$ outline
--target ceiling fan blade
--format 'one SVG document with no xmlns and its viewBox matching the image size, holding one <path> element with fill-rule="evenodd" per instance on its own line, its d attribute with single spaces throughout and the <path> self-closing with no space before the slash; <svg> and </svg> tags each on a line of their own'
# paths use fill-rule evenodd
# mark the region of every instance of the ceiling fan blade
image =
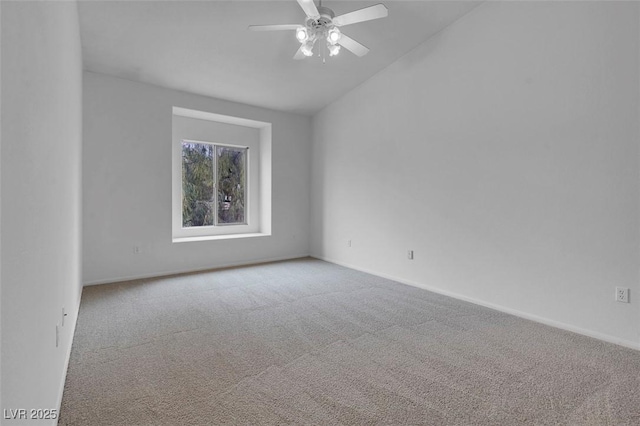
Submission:
<svg viewBox="0 0 640 426">
<path fill-rule="evenodd" d="M 306 15 L 310 18 L 316 19 L 320 17 L 319 11 L 318 10 L 313 0 L 297 0 L 299 4 L 304 11 Z"/>
<path fill-rule="evenodd" d="M 252 25 L 248 27 L 249 30 L 254 31 L 269 31 L 290 30 L 294 30 L 302 26 L 298 24 L 277 24 L 275 25 Z"/>
<path fill-rule="evenodd" d="M 360 57 L 366 55 L 369 51 L 369 49 L 360 43 L 356 41 L 342 33 L 338 44 L 342 46 L 356 55 Z"/>
<path fill-rule="evenodd" d="M 388 10 L 384 4 L 379 4 L 368 7 L 348 13 L 338 16 L 332 19 L 333 23 L 338 26 L 342 26 L 382 18 L 388 16 Z"/>
<path fill-rule="evenodd" d="M 298 60 L 300 60 L 306 58 L 306 57 L 302 52 L 302 45 L 297 51 L 293 58 L 293 59 Z"/>
</svg>

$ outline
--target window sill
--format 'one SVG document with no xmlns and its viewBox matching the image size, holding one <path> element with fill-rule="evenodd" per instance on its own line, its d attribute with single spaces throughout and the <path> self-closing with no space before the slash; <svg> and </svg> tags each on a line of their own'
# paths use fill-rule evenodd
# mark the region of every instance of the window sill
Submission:
<svg viewBox="0 0 640 426">
<path fill-rule="evenodd" d="M 194 242 L 202 241 L 221 240 L 248 238 L 266 237 L 272 235 L 267 233 L 246 233 L 242 234 L 238 234 L 216 235 L 198 236 L 192 237 L 181 237 L 173 238 L 172 241 L 173 243 Z"/>
</svg>

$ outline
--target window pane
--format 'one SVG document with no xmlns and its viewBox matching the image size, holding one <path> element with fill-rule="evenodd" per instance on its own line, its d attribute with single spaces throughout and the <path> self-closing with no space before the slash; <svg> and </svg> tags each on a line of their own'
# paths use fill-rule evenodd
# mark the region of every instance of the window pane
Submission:
<svg viewBox="0 0 640 426">
<path fill-rule="evenodd" d="M 242 224 L 246 223 L 245 209 L 246 199 L 246 148 L 241 148 L 218 146 L 217 153 L 218 204 L 217 224 Z"/>
<path fill-rule="evenodd" d="M 211 144 L 183 142 L 182 147 L 182 223 L 183 227 L 213 226 L 214 222 L 214 214 L 215 204 L 213 182 L 213 158 L 215 146 Z"/>
</svg>

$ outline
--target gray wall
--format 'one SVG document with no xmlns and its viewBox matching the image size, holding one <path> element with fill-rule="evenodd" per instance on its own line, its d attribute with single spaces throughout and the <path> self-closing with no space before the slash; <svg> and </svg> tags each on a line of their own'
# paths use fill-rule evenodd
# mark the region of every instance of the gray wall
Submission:
<svg viewBox="0 0 640 426">
<path fill-rule="evenodd" d="M 486 2 L 315 116 L 312 156 L 312 251 L 313 255 L 613 341 L 639 347 L 640 287 L 638 278 L 639 230 L 639 4 L 620 2 Z M 631 287 L 631 304 L 614 302 L 614 286 Z M 407 249 L 415 250 L 415 261 L 407 260 Z"/>
<path fill-rule="evenodd" d="M 84 79 L 83 212 L 83 282 L 89 284 L 260 261 L 305 256 L 309 253 L 309 200 L 311 121 L 309 117 L 272 111 L 195 95 L 93 73 L 87 72 Z M 272 123 L 272 236 L 265 237 L 179 243 L 172 243 L 171 204 L 171 176 L 172 110 L 174 106 Z M 139 254 L 133 254 L 133 246 L 140 246 Z"/>
<path fill-rule="evenodd" d="M 80 275 L 82 69 L 77 7 L 76 2 L 1 2 L 2 71 L 1 76 L 2 104 L 2 123 L 1 192 L 2 196 L 1 235 L 2 330 L 1 387 L 3 409 L 32 408 L 58 409 L 81 290 Z M 55 326 L 61 323 L 63 305 L 69 314 L 60 330 L 60 345 L 55 345 Z M 34 421 L 38 424 L 54 424 L 56 421 Z M 22 419 L 14 424 L 29 424 Z"/>
</svg>

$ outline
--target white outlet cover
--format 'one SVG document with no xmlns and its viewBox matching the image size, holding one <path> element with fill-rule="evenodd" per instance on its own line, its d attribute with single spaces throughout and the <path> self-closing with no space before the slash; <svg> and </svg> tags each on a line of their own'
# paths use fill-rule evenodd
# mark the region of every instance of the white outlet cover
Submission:
<svg viewBox="0 0 640 426">
<path fill-rule="evenodd" d="M 627 288 L 620 287 L 616 287 L 616 301 L 624 303 L 629 303 L 629 289 Z"/>
</svg>

